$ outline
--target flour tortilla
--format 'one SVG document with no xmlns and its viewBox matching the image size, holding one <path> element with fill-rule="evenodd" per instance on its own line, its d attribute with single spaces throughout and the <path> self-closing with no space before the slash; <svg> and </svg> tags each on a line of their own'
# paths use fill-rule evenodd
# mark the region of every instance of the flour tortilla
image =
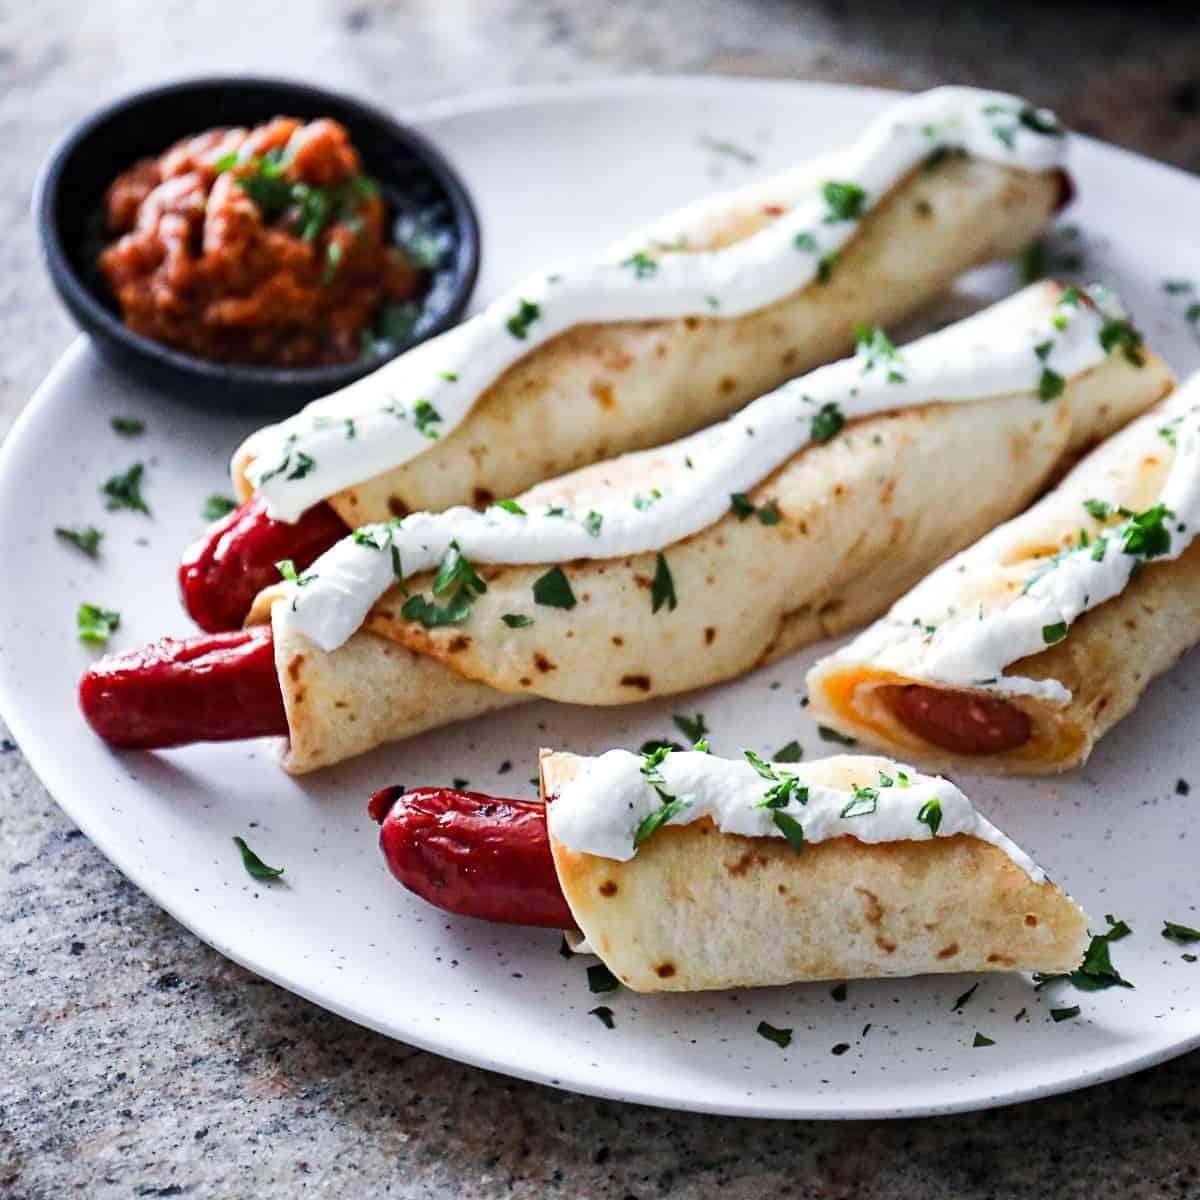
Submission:
<svg viewBox="0 0 1200 1200">
<path fill-rule="evenodd" d="M 477 566 L 489 586 L 462 624 L 430 630 L 401 616 L 405 596 L 398 587 L 384 595 L 347 646 L 326 655 L 286 626 L 282 610 L 275 613 L 281 684 L 292 730 L 287 768 L 300 773 L 333 763 L 368 747 L 523 699 L 544 698 L 572 704 L 612 705 L 636 702 L 736 678 L 812 642 L 870 621 L 943 560 L 1022 508 L 1081 451 L 1151 405 L 1171 386 L 1170 372 L 1153 354 L 1137 369 L 1117 351 L 1094 369 L 1068 381 L 1064 395 L 1051 406 L 1032 393 L 911 409 L 851 423 L 833 442 L 805 447 L 750 494 L 756 506 L 775 500 L 782 519 L 773 526 L 732 515 L 665 550 L 679 607 L 650 611 L 656 553 L 562 564 L 577 602 L 571 610 L 535 605 L 531 587 L 550 566 Z M 541 485 L 520 498 L 524 507 L 558 501 L 586 506 L 608 491 L 629 493 L 678 469 L 678 451 L 642 451 Z M 321 697 L 354 692 L 356 721 L 324 700 L 313 703 L 311 677 L 319 671 Z M 1045 284 L 1009 301 L 1053 309 L 1059 289 Z M 413 652 L 376 663 L 369 649 L 382 639 Z M 268 620 L 281 588 L 261 593 L 250 619 Z M 502 619 L 507 613 L 529 616 L 533 624 L 513 630 Z M 430 578 L 410 579 L 409 592 L 429 591 Z M 414 680 L 396 680 L 419 657 Z"/>
<path fill-rule="evenodd" d="M 555 867 L 571 912 L 588 945 L 626 986 L 640 992 L 685 991 L 786 984 L 805 981 L 954 972 L 1035 970 L 1068 971 L 1079 965 L 1087 943 L 1087 915 L 1052 882 L 1037 883 L 999 847 L 968 835 L 871 845 L 846 837 L 808 845 L 798 854 L 785 840 L 724 834 L 708 820 L 661 828 L 626 863 L 572 851 L 551 836 Z M 898 766 L 887 759 L 839 756 L 812 765 L 827 774 L 817 782 L 841 788 L 876 782 L 880 769 L 894 776 Z M 571 781 L 584 760 L 572 755 L 541 752 L 541 793 L 549 803 Z"/>
<path fill-rule="evenodd" d="M 1194 543 L 1177 561 L 1148 562 L 1124 592 L 1074 621 L 1066 638 L 1046 650 L 1010 664 L 1004 674 L 1036 680 L 1059 680 L 1073 697 L 1065 706 L 1029 697 L 1010 698 L 1032 720 L 1033 736 L 1024 746 L 1006 753 L 973 756 L 952 753 L 930 745 L 896 720 L 875 694 L 880 686 L 929 681 L 883 669 L 858 654 L 854 643 L 815 666 L 809 675 L 810 716 L 872 745 L 940 770 L 961 769 L 1001 774 L 1040 774 L 1064 770 L 1085 762 L 1097 740 L 1133 709 L 1147 686 L 1200 640 L 1200 543 Z M 982 598 L 1019 590 L 1045 556 L 1075 542 L 1082 527 L 1092 534 L 1101 524 L 1086 514 L 1082 501 L 1095 496 L 1140 512 L 1155 504 L 1175 452 L 1158 431 L 1167 419 L 1200 401 L 1200 374 L 1162 406 L 1149 413 L 1094 451 L 1055 489 L 1030 510 L 995 531 L 961 557 L 968 569 L 949 562 L 919 587 L 927 603 L 908 596 L 897 603 L 897 612 L 922 602 L 930 612 L 952 605 L 965 612 Z M 987 694 L 985 689 L 955 688 L 950 690 Z"/>
<path fill-rule="evenodd" d="M 415 511 L 439 511 L 457 504 L 483 505 L 588 463 L 666 442 L 712 423 L 787 380 L 846 353 L 853 345 L 855 323 L 891 325 L 915 311 L 974 265 L 1014 256 L 1036 235 L 1056 205 L 1061 177 L 1054 171 L 1033 173 L 952 155 L 933 169 L 916 169 L 869 212 L 843 250 L 828 284 L 812 283 L 773 305 L 736 319 L 708 317 L 577 326 L 528 354 L 483 394 L 461 425 L 414 460 L 328 498 L 349 527 Z M 657 255 L 659 246 L 686 238 L 688 251 L 718 249 L 756 233 L 836 174 L 837 159 L 832 157 L 683 210 L 628 239 L 609 253 L 619 261 L 635 250 Z M 245 444 L 234 460 L 234 482 L 243 500 L 252 492 L 245 474 L 253 453 Z M 437 355 L 437 347 L 428 342 L 409 354 Z"/>
</svg>

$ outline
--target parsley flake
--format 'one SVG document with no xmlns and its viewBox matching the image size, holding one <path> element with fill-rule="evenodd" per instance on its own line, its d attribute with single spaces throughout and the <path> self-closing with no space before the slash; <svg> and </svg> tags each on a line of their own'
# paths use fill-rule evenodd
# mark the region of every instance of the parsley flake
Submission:
<svg viewBox="0 0 1200 1200">
<path fill-rule="evenodd" d="M 793 1028 L 777 1028 L 765 1021 L 759 1021 L 756 1031 L 760 1036 L 773 1043 L 782 1049 L 786 1049 L 791 1044 L 793 1036 Z"/>
<path fill-rule="evenodd" d="M 518 311 L 507 319 L 506 327 L 511 335 L 520 340 L 524 340 L 527 336 L 530 327 L 541 315 L 540 305 L 522 298 L 519 302 Z"/>
<path fill-rule="evenodd" d="M 1200 930 L 1181 924 L 1165 920 L 1160 935 L 1167 939 L 1180 944 L 1186 944 L 1200 941 Z"/>
<path fill-rule="evenodd" d="M 141 485 L 144 473 L 144 466 L 140 461 L 132 465 L 126 472 L 111 477 L 102 485 L 101 492 L 108 497 L 106 507 L 110 510 L 126 508 L 149 515 L 150 511 L 141 494 Z"/>
<path fill-rule="evenodd" d="M 615 1026 L 613 1011 L 609 1006 L 603 1005 L 589 1010 L 589 1015 L 595 1016 L 607 1029 L 612 1030 Z"/>
<path fill-rule="evenodd" d="M 217 520 L 231 512 L 238 507 L 237 501 L 229 497 L 218 494 L 213 494 L 208 497 L 204 504 L 203 515 L 207 520 Z"/>
<path fill-rule="evenodd" d="M 656 557 L 656 568 L 651 588 L 652 613 L 656 614 L 665 604 L 669 611 L 674 611 L 677 607 L 677 599 L 674 586 L 674 582 L 665 555 L 660 550 Z"/>
<path fill-rule="evenodd" d="M 577 602 L 566 574 L 559 565 L 537 578 L 532 587 L 533 598 L 537 605 L 560 608 L 568 610 L 574 608 Z"/>
<path fill-rule="evenodd" d="M 87 644 L 105 645 L 112 634 L 120 625 L 120 612 L 113 610 L 109 610 L 87 603 L 81 603 L 77 609 L 76 620 L 79 640 Z"/>
<path fill-rule="evenodd" d="M 534 623 L 532 618 L 524 614 L 506 613 L 501 618 L 505 625 L 511 628 L 522 628 L 530 626 Z"/>
<path fill-rule="evenodd" d="M 586 972 L 589 990 L 594 994 L 602 994 L 617 990 L 620 986 L 620 981 L 605 964 L 600 963 L 588 967 Z"/>
<path fill-rule="evenodd" d="M 80 528 L 55 527 L 54 532 L 57 537 L 75 546 L 89 557 L 95 559 L 99 557 L 99 546 L 104 534 L 92 526 Z"/>
<path fill-rule="evenodd" d="M 811 422 L 810 435 L 813 441 L 824 444 L 833 439 L 845 425 L 845 418 L 838 405 L 831 401 L 823 404 L 813 416 Z"/>
<path fill-rule="evenodd" d="M 117 416 L 111 419 L 111 427 L 118 434 L 125 437 L 131 437 L 141 435 L 145 430 L 145 424 L 141 419 Z"/>
<path fill-rule="evenodd" d="M 830 180 L 822 185 L 821 192 L 829 211 L 823 221 L 828 224 L 860 220 L 862 216 L 867 196 L 866 191 L 860 186 L 851 182 L 842 182 Z"/>
<path fill-rule="evenodd" d="M 240 852 L 243 865 L 247 873 L 254 879 L 261 882 L 269 882 L 274 881 L 284 874 L 284 868 L 270 867 L 251 849 L 243 838 L 239 836 L 234 836 L 233 840 Z"/>
<path fill-rule="evenodd" d="M 917 821 L 927 826 L 930 830 L 932 836 L 936 836 L 942 821 L 942 812 L 940 801 L 935 797 L 927 801 L 922 805 L 917 814 Z"/>
</svg>

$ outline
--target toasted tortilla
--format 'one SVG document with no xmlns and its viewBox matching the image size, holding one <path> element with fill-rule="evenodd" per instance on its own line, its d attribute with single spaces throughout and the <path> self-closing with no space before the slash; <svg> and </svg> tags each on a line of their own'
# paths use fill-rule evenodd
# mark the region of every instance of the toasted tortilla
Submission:
<svg viewBox="0 0 1200 1200">
<path fill-rule="evenodd" d="M 869 622 L 941 561 L 1021 509 L 1084 448 L 1102 438 L 1156 401 L 1171 385 L 1170 371 L 1153 355 L 1138 369 L 1117 353 L 1071 381 L 1052 407 L 1030 392 L 960 404 L 929 405 L 854 422 L 829 443 L 806 446 L 750 494 L 755 506 L 775 500 L 781 519 L 774 526 L 729 515 L 697 534 L 664 548 L 679 605 L 651 611 L 657 553 L 562 564 L 577 602 L 571 610 L 534 605 L 531 586 L 550 566 L 477 567 L 489 586 L 460 625 L 430 629 L 402 617 L 402 589 L 388 591 L 347 645 L 327 655 L 275 619 L 281 681 L 292 734 L 286 765 L 296 773 L 316 769 L 374 745 L 525 698 L 594 705 L 626 704 L 733 679 L 817 640 Z M 678 454 L 647 450 L 543 484 L 521 497 L 521 503 L 586 503 L 605 492 L 634 490 L 645 478 L 666 479 L 678 468 Z M 1044 284 L 1020 301 L 1053 309 L 1059 289 Z M 266 621 L 281 590 L 275 587 L 259 596 L 251 620 Z M 383 639 L 413 653 L 377 662 L 368 649 Z M 355 722 L 325 698 L 354 695 Z M 528 627 L 510 629 L 501 618 L 514 612 L 533 618 Z M 430 579 L 418 576 L 407 582 L 408 592 L 428 591 Z M 413 682 L 397 680 L 419 658 Z M 455 697 L 443 712 L 439 691 Z"/>
<path fill-rule="evenodd" d="M 1051 881 L 1037 883 L 999 847 L 968 835 L 867 845 L 847 836 L 807 845 L 799 854 L 785 840 L 724 834 L 708 819 L 660 829 L 625 863 L 567 849 L 551 835 L 554 863 L 565 896 L 588 948 L 599 956 L 625 986 L 640 992 L 687 991 L 786 984 L 804 981 L 938 973 L 1029 970 L 1068 971 L 1079 965 L 1087 944 L 1087 915 Z M 879 769 L 895 773 L 897 765 L 886 759 L 839 756 L 811 765 L 827 772 L 830 787 L 877 780 Z M 548 803 L 568 785 L 584 760 L 572 755 L 541 752 L 541 794 Z"/>
<path fill-rule="evenodd" d="M 1015 255 L 1037 234 L 1057 203 L 1061 181 L 1057 171 L 1031 172 L 951 155 L 932 169 L 918 168 L 872 208 L 842 251 L 828 284 L 812 283 L 773 305 L 736 319 L 704 317 L 577 326 L 528 354 L 484 392 L 462 424 L 415 459 L 328 498 L 349 527 L 415 511 L 439 511 L 456 504 L 484 505 L 591 462 L 672 440 L 729 415 L 757 396 L 853 348 L 855 322 L 889 325 L 916 311 L 972 266 Z M 718 249 L 753 235 L 829 179 L 838 159 L 832 156 L 747 188 L 708 199 L 661 220 L 610 250 L 619 259 L 634 251 L 658 255 L 657 245 L 687 240 L 687 252 Z M 253 492 L 245 474 L 253 454 L 247 443 L 234 458 L 234 483 L 242 500 Z M 409 354 L 436 354 L 436 346 L 427 342 Z"/>
<path fill-rule="evenodd" d="M 1085 762 L 1097 740 L 1133 709 L 1147 686 L 1200 640 L 1200 543 L 1194 543 L 1178 560 L 1147 562 L 1121 593 L 1078 618 L 1062 641 L 1007 666 L 1003 674 L 1037 681 L 1056 680 L 1072 694 L 1066 704 L 1029 696 L 1004 697 L 1030 718 L 1031 739 L 1012 751 L 983 755 L 956 754 L 929 743 L 899 721 L 878 695 L 880 687 L 916 683 L 968 694 L 990 695 L 987 689 L 942 685 L 920 677 L 918 663 L 911 675 L 882 667 L 857 651 L 858 640 L 816 665 L 808 675 L 811 717 L 865 742 L 939 770 L 961 769 L 1000 774 L 1041 774 L 1065 770 Z M 919 586 L 929 612 L 935 603 L 968 612 L 980 598 L 1007 591 L 1015 595 L 1046 557 L 1076 540 L 1082 527 L 1092 534 L 1099 525 L 1083 509 L 1083 500 L 1097 496 L 1139 512 L 1155 504 L 1175 452 L 1159 432 L 1168 416 L 1200 400 L 1200 376 L 1195 376 L 1169 400 L 1096 449 L 1058 487 L 1027 512 L 999 528 L 962 556 L 966 569 L 951 561 Z M 897 613 L 916 601 L 908 595 L 896 604 Z"/>
</svg>

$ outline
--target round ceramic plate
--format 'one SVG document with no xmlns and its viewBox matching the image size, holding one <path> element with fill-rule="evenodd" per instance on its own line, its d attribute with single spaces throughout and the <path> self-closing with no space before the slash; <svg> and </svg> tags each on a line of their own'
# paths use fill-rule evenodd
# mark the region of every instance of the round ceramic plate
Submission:
<svg viewBox="0 0 1200 1200">
<path fill-rule="evenodd" d="M 1153 686 L 1136 712 L 1103 742 L 1085 771 L 1043 782 L 964 781 L 988 815 L 1042 860 L 1091 913 L 1126 919 L 1134 933 L 1112 947 L 1115 964 L 1137 987 L 1079 994 L 1069 986 L 1038 992 L 1020 975 L 851 982 L 843 997 L 828 984 L 686 996 L 591 995 L 584 960 L 560 957 L 558 935 L 448 918 L 409 895 L 385 873 L 365 804 L 376 787 L 467 780 L 472 788 L 530 798 L 540 744 L 588 753 L 674 734 L 673 715 L 704 713 L 715 753 L 770 752 L 797 738 L 810 758 L 829 751 L 802 709 L 804 673 L 823 646 L 728 686 L 617 711 L 530 706 L 421 737 L 302 781 L 283 775 L 267 742 L 205 746 L 159 755 L 113 754 L 89 733 L 75 706 L 74 686 L 93 655 L 74 638 L 75 608 L 83 600 L 122 612 L 115 649 L 190 630 L 174 590 L 178 552 L 202 527 L 205 498 L 228 490 L 226 458 L 251 425 L 137 389 L 78 344 L 54 370 L 6 440 L 0 468 L 0 708 L 34 767 L 66 811 L 125 874 L 207 943 L 265 977 L 377 1031 L 457 1059 L 565 1088 L 680 1108 L 776 1117 L 876 1117 L 981 1107 L 1085 1085 L 1160 1060 L 1200 1042 L 1200 966 L 1160 935 L 1163 919 L 1200 926 L 1193 806 L 1200 791 L 1200 747 L 1193 725 L 1200 663 L 1195 655 Z M 464 173 L 483 217 L 485 257 L 476 303 L 545 262 L 596 248 L 641 222 L 708 191 L 748 181 L 844 141 L 888 101 L 881 92 L 805 84 L 694 79 L 616 83 L 479 97 L 410 114 Z M 1195 226 L 1200 181 L 1112 148 L 1080 139 L 1072 163 L 1080 198 L 1048 242 L 1051 269 L 1117 285 L 1153 343 L 1183 373 L 1200 365 L 1199 322 L 1187 320 L 1188 292 L 1163 282 L 1200 278 Z M 153 515 L 104 511 L 100 482 L 138 460 L 146 463 L 145 495 Z M 1002 266 L 966 279 L 951 308 L 975 305 L 1017 287 L 1015 270 Z M 237 833 L 287 875 L 274 887 L 249 880 L 231 839 Z M 52 536 L 53 526 L 91 523 L 106 533 L 97 563 Z M 145 420 L 143 436 L 122 439 L 109 426 L 113 415 Z M 795 1031 L 786 1050 L 755 1033 L 762 1020 Z M 609 1004 L 616 1024 L 610 1031 L 588 1010 Z M 1079 1005 L 1078 1017 L 1055 1021 L 1050 1011 Z M 996 1044 L 974 1047 L 977 1031 Z"/>
</svg>

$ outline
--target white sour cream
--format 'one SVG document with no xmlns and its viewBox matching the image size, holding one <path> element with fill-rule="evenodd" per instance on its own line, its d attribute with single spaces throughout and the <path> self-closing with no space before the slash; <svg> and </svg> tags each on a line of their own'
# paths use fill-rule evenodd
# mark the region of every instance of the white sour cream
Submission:
<svg viewBox="0 0 1200 1200">
<path fill-rule="evenodd" d="M 794 293 L 831 268 L 836 253 L 854 233 L 862 218 L 909 172 L 935 152 L 961 152 L 1023 170 L 1044 171 L 1062 163 L 1066 140 L 1051 115 L 1007 94 L 947 86 L 901 100 L 876 119 L 838 161 L 839 175 L 769 226 L 736 244 L 714 251 L 634 254 L 623 260 L 575 263 L 530 278 L 459 327 L 414 349 L 347 388 L 312 403 L 293 418 L 257 432 L 242 448 L 254 458 L 246 474 L 276 520 L 295 521 L 311 504 L 415 458 L 462 421 L 485 390 L 527 353 L 577 324 L 668 319 L 697 315 L 733 318 L 764 307 Z"/>
<path fill-rule="evenodd" d="M 1036 680 L 1003 674 L 1004 668 L 1069 636 L 1070 627 L 1080 616 L 1121 594 L 1139 569 L 1180 557 L 1200 530 L 1200 405 L 1189 400 L 1185 391 L 1169 407 L 1159 433 L 1177 448 L 1156 503 L 1167 511 L 1150 535 L 1164 540 L 1151 557 L 1136 551 L 1140 532 L 1134 518 L 1109 525 L 1082 544 L 1032 568 L 1024 591 L 1009 603 L 989 610 L 945 611 L 945 584 L 976 566 L 992 570 L 986 545 L 982 543 L 958 555 L 895 606 L 890 615 L 834 655 L 837 661 L 865 663 L 912 678 L 1006 695 L 1027 695 L 1057 706 L 1070 702 L 1071 692 L 1057 679 Z M 1121 506 L 1118 498 L 1093 497 L 1115 512 Z M 1080 525 L 1090 524 L 1088 511 L 1080 503 Z M 1124 549 L 1133 536 L 1133 553 Z M 1002 539 L 1004 526 L 991 537 Z"/>
<path fill-rule="evenodd" d="M 828 760 L 811 764 L 769 764 L 776 776 L 795 775 L 799 788 L 807 788 L 807 802 L 801 803 L 795 794 L 780 810 L 760 806 L 771 784 L 747 761 L 725 760 L 699 751 L 670 752 L 658 767 L 661 791 L 686 803 L 663 825 L 683 825 L 708 817 L 722 832 L 752 837 L 785 837 L 774 816 L 781 812 L 800 824 L 806 845 L 845 836 L 870 844 L 921 840 L 964 834 L 997 846 L 1038 884 L 1046 873 L 1008 837 L 985 819 L 954 784 L 943 778 L 924 775 L 907 766 L 880 759 L 865 760 L 858 791 L 831 787 L 813 780 L 828 777 Z M 663 807 L 664 800 L 642 771 L 645 757 L 614 749 L 595 758 L 582 760 L 578 774 L 548 806 L 548 825 L 556 839 L 571 850 L 622 861 L 634 858 L 636 832 L 644 820 Z M 882 785 L 880 771 L 893 781 L 891 786 Z M 938 818 L 930 818 L 930 808 L 936 806 Z"/>
<path fill-rule="evenodd" d="M 649 478 L 633 494 L 616 496 L 587 509 L 539 506 L 520 515 L 495 506 L 482 513 L 461 506 L 438 513 L 417 513 L 393 523 L 367 526 L 321 555 L 292 590 L 285 618 L 327 652 L 343 644 L 361 625 L 373 604 L 394 582 L 437 567 L 453 542 L 473 563 L 534 565 L 620 557 L 664 548 L 715 523 L 729 510 L 733 494 L 746 493 L 824 431 L 833 412 L 845 420 L 932 403 L 965 403 L 989 397 L 1035 391 L 1047 370 L 1064 382 L 1098 364 L 1107 356 L 1099 336 L 1107 321 L 1120 311 L 1114 297 L 1095 289 L 1098 307 L 1066 297 L 1050 312 L 1038 292 L 1025 292 L 889 354 L 864 344 L 854 357 L 825 366 L 756 400 L 733 417 L 656 453 L 677 463 L 670 480 L 657 489 Z"/>
</svg>

